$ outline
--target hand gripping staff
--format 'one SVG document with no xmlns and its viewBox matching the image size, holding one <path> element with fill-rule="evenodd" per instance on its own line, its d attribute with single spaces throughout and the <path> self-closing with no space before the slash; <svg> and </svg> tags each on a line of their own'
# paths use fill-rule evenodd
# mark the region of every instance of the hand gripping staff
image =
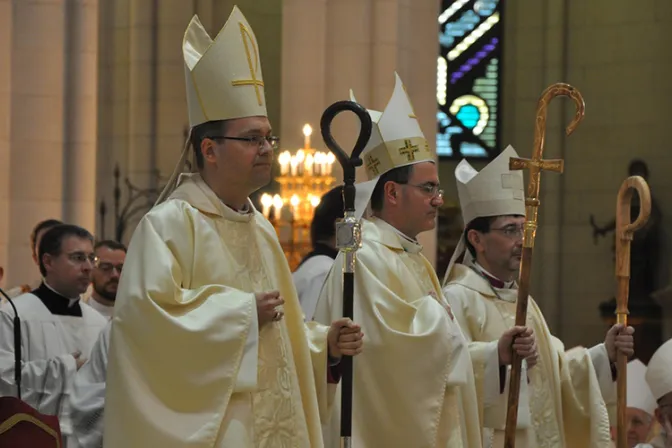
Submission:
<svg viewBox="0 0 672 448">
<path fill-rule="evenodd" d="M 339 251 L 344 253 L 343 280 L 343 316 L 353 320 L 354 275 L 356 259 L 356 252 L 361 246 L 361 224 L 355 216 L 355 172 L 357 167 L 363 165 L 360 155 L 369 140 L 372 130 L 372 123 L 370 115 L 366 109 L 357 103 L 350 101 L 341 101 L 333 104 L 326 109 L 322 116 L 320 124 L 322 136 L 326 145 L 342 166 L 344 175 L 343 197 L 344 201 L 344 218 L 336 223 L 336 244 Z M 343 356 L 341 363 L 342 370 L 341 385 L 341 446 L 345 448 L 351 448 L 352 419 L 353 358 L 349 356 Z M 355 112 L 360 121 L 360 133 L 350 156 L 335 142 L 331 132 L 331 123 L 338 114 L 345 111 Z"/>
<path fill-rule="evenodd" d="M 634 232 L 644 226 L 648 221 L 651 210 L 651 199 L 649 186 L 641 176 L 630 176 L 623 182 L 617 196 L 616 229 L 616 262 L 615 273 L 617 281 L 617 307 L 616 311 L 617 323 L 627 326 L 630 271 L 630 250 Z M 617 357 L 617 448 L 627 448 L 627 425 L 625 412 L 627 405 L 627 358 L 625 354 L 619 351 Z M 639 217 L 632 223 L 630 213 L 633 190 L 637 191 L 640 203 Z"/>
<path fill-rule="evenodd" d="M 556 96 L 568 96 L 573 100 L 576 106 L 576 113 L 573 120 L 566 129 L 566 134 L 570 136 L 584 116 L 585 104 L 580 92 L 571 85 L 562 83 L 557 83 L 550 86 L 542 93 L 537 106 L 533 151 L 531 159 L 510 158 L 510 170 L 516 170 L 529 169 L 529 176 L 526 201 L 526 219 L 524 227 L 522 256 L 518 282 L 518 290 L 515 325 L 524 326 L 526 322 L 529 291 L 531 278 L 532 257 L 537 224 L 537 217 L 539 204 L 540 176 L 542 170 L 563 173 L 563 160 L 546 160 L 542 158 L 544 146 L 548 103 Z M 522 360 L 514 351 L 510 378 L 504 448 L 514 448 L 517 423 Z"/>
</svg>

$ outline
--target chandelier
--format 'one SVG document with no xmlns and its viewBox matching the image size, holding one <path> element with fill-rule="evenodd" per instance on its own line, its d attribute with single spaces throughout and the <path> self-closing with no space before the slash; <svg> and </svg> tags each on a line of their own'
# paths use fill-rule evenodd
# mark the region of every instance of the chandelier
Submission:
<svg viewBox="0 0 672 448">
<path fill-rule="evenodd" d="M 262 213 L 273 224 L 291 269 L 294 271 L 302 259 L 312 248 L 310 237 L 310 226 L 315 208 L 320 202 L 321 197 L 334 186 L 335 179 L 332 175 L 332 170 L 335 158 L 331 152 L 324 152 L 318 151 L 311 147 L 312 127 L 307 123 L 303 128 L 304 140 L 304 147 L 292 153 L 286 150 L 279 154 L 278 161 L 280 168 L 280 175 L 275 179 L 280 187 L 280 193 L 273 196 L 264 193 L 261 198 Z"/>
</svg>

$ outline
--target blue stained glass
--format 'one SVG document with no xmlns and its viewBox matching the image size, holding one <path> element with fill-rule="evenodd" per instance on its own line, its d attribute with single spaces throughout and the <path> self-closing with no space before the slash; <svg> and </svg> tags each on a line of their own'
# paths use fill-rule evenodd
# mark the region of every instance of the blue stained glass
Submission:
<svg viewBox="0 0 672 448">
<path fill-rule="evenodd" d="M 474 11 L 470 10 L 462 14 L 458 20 L 447 23 L 443 32 L 439 36 L 439 43 L 445 47 L 451 47 L 457 38 L 461 38 L 474 29 L 478 23 L 480 23 L 481 19 Z"/>
<path fill-rule="evenodd" d="M 441 14 L 439 18 L 439 54 L 448 65 L 439 66 L 437 93 L 437 155 L 455 158 L 469 157 L 484 158 L 491 157 L 499 152 L 499 130 L 501 113 L 499 113 L 501 67 L 499 61 L 502 55 L 503 19 L 503 0 L 472 0 L 467 2 L 452 0 L 442 0 Z M 488 111 L 486 116 L 482 115 L 478 106 L 470 103 L 466 97 L 473 95 L 480 98 L 486 103 Z M 482 32 L 477 36 L 470 33 L 482 24 Z M 477 136 L 473 131 L 477 126 L 481 130 Z M 488 20 L 496 14 L 499 20 Z M 456 101 L 460 106 L 455 110 Z"/>
<path fill-rule="evenodd" d="M 463 143 L 460 149 L 463 156 L 468 157 L 486 157 L 487 153 L 485 149 L 479 145 L 471 143 Z"/>
<path fill-rule="evenodd" d="M 474 10 L 480 15 L 484 17 L 491 16 L 494 12 L 496 7 L 499 2 L 498 0 L 477 0 L 474 4 Z"/>
<path fill-rule="evenodd" d="M 474 128 L 478 122 L 480 118 L 480 112 L 476 106 L 468 104 L 461 107 L 456 115 L 456 116 L 462 123 L 466 127 L 470 129 Z"/>
</svg>

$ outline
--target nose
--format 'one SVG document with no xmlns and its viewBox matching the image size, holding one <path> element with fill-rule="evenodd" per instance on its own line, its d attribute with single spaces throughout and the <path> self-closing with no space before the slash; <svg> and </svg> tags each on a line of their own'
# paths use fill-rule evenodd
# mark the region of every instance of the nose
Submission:
<svg viewBox="0 0 672 448">
<path fill-rule="evenodd" d="M 436 206 L 434 207 L 439 207 L 443 205 L 444 203 L 443 197 L 441 196 L 436 196 L 432 198 L 432 205 Z"/>
</svg>

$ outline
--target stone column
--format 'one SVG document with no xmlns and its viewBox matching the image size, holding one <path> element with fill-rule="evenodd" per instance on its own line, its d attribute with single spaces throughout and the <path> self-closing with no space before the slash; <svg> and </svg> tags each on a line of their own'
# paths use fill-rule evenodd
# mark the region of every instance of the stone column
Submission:
<svg viewBox="0 0 672 448">
<path fill-rule="evenodd" d="M 325 149 L 320 135 L 319 126 L 321 115 L 328 104 L 326 98 L 327 44 L 327 0 L 283 0 L 282 11 L 281 114 L 282 120 L 279 134 L 282 138 L 282 148 L 299 148 L 303 146 L 302 126 L 307 122 L 313 127 L 312 146 L 320 149 Z"/>
<path fill-rule="evenodd" d="M 0 64 L 0 267 L 7 272 L 8 264 L 9 223 L 10 197 L 10 131 L 11 95 L 11 64 Z M 0 60 L 11 61 L 12 47 L 12 16 L 12 0 L 0 0 Z M 5 286 L 4 282 L 0 278 L 0 286 Z"/>
<path fill-rule="evenodd" d="M 40 276 L 32 261 L 29 243 L 29 232 L 38 221 L 47 218 L 62 218 L 63 209 L 64 119 L 64 99 L 63 95 L 64 75 L 67 62 L 64 57 L 65 27 L 65 0 L 53 0 L 38 2 L 22 1 L 12 3 L 14 10 L 12 15 L 10 68 L 11 72 L 10 185 L 9 225 L 7 236 L 9 242 L 8 255 L 10 262 L 6 270 L 7 284 L 12 285 L 33 281 Z"/>
<path fill-rule="evenodd" d="M 64 93 L 64 188 L 64 207 L 63 216 L 66 221 L 83 227 L 96 234 L 96 173 L 97 133 L 97 103 L 98 4 L 98 0 L 79 0 L 65 2 L 65 18 L 64 55 L 66 62 Z"/>
</svg>

